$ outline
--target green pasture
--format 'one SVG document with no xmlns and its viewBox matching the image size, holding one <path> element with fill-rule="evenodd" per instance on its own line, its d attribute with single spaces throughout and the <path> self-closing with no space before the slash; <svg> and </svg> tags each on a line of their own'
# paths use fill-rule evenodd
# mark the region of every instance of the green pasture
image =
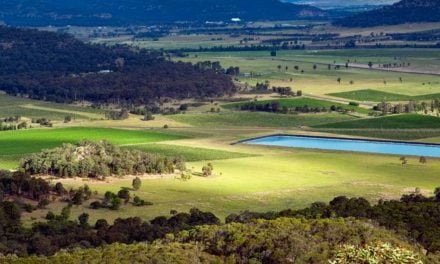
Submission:
<svg viewBox="0 0 440 264">
<path fill-rule="evenodd" d="M 171 157 L 180 157 L 189 162 L 198 161 L 220 160 L 227 159 L 231 159 L 256 156 L 254 154 L 250 154 L 235 152 L 221 150 L 217 149 L 196 147 L 185 146 L 181 146 L 168 144 L 140 144 L 129 147 L 131 148 L 143 151 L 150 153 L 154 153 L 163 155 Z"/>
<path fill-rule="evenodd" d="M 104 111 L 88 107 L 84 107 L 40 101 L 19 97 L 11 96 L 1 93 L 0 94 L 0 118 L 4 117 L 17 116 L 32 118 L 47 118 L 51 120 L 63 120 L 65 116 L 69 115 L 76 119 L 99 119 L 104 118 Z"/>
<path fill-rule="evenodd" d="M 403 140 L 419 140 L 427 142 L 437 142 L 431 138 L 440 137 L 440 129 L 320 129 L 316 131 L 341 135 L 355 136 L 376 138 L 382 139 Z"/>
<path fill-rule="evenodd" d="M 276 57 L 271 57 L 269 51 L 225 52 L 206 52 L 190 53 L 188 57 L 173 59 L 191 62 L 207 61 L 220 61 L 223 67 L 239 66 L 242 74 L 238 78 L 242 84 L 247 83 L 251 85 L 268 80 L 272 86 L 287 86 L 295 90 L 301 90 L 305 93 L 321 95 L 333 93 L 370 89 L 391 93 L 396 93 L 406 95 L 415 95 L 434 94 L 440 92 L 440 83 L 439 76 L 400 72 L 382 71 L 341 66 L 338 70 L 332 66 L 328 70 L 328 64 L 338 63 L 345 64 L 346 58 L 332 57 L 332 51 L 322 54 L 318 51 L 304 51 L 291 50 L 287 51 L 278 51 Z M 440 66 L 440 61 L 424 58 L 432 63 L 436 63 Z M 399 54 L 400 50 L 394 50 L 394 54 Z M 366 59 L 368 64 L 370 58 Z"/>
<path fill-rule="evenodd" d="M 387 101 L 398 101 L 421 100 L 431 100 L 440 99 L 440 93 L 420 95 L 416 96 L 405 95 L 374 90 L 368 89 L 364 89 L 366 90 L 361 90 L 345 92 L 337 93 L 330 93 L 329 95 L 342 98 L 359 101 L 372 101 L 376 102 Z"/>
<path fill-rule="evenodd" d="M 304 126 L 310 126 L 334 122 L 347 121 L 357 119 L 353 116 L 335 113 L 327 114 L 329 113 L 315 114 L 300 114 L 296 115 L 292 114 L 287 115 L 285 114 L 280 114 L 257 112 L 226 112 L 222 113 L 187 114 L 170 116 L 170 118 L 178 122 L 185 123 L 193 126 L 206 128 L 209 127 L 213 128 L 228 127 L 266 127 L 289 128 Z"/>
<path fill-rule="evenodd" d="M 4 131 L 0 132 L 0 167 L 5 168 L 14 168 L 18 163 L 19 157 L 23 155 L 40 151 L 43 149 L 53 148 L 61 145 L 64 143 L 76 143 L 84 139 L 91 140 L 107 140 L 115 144 L 132 144 L 149 143 L 161 141 L 181 139 L 186 137 L 178 135 L 156 131 L 138 130 L 129 130 L 105 128 L 70 127 L 72 128 L 46 129 L 39 129 L 12 131 Z"/>
<path fill-rule="evenodd" d="M 89 210 L 87 201 L 83 206 L 74 206 L 72 212 L 74 217 L 84 212 L 89 212 L 92 224 L 96 219 L 104 218 L 110 221 L 122 215 L 126 217 L 137 216 L 150 219 L 158 215 L 168 215 L 171 210 L 186 211 L 193 207 L 213 212 L 221 217 L 246 210 L 262 212 L 290 208 L 301 208 L 315 201 L 328 201 L 337 195 L 346 195 L 352 197 L 363 196 L 373 201 L 395 198 L 418 187 L 424 192 L 432 191 L 438 184 L 438 173 L 440 166 L 438 161 L 429 159 L 427 164 L 421 165 L 417 159 L 410 158 L 408 164 L 403 166 L 398 156 L 391 156 L 355 153 L 318 151 L 237 145 L 233 147 L 234 151 L 260 154 L 262 156 L 211 161 L 214 167 L 214 175 L 209 177 L 193 176 L 188 182 L 172 177 L 143 179 L 141 190 L 131 193 L 155 204 L 144 208 L 133 207 L 132 205 L 124 205 L 121 210 L 115 212 L 107 209 Z M 79 186 L 87 183 L 93 190 L 98 191 L 98 199 L 108 190 L 116 192 L 122 187 L 131 187 L 131 178 L 104 182 L 69 180 L 64 181 L 65 186 Z M 206 162 L 190 162 L 187 166 L 198 172 Z M 56 213 L 66 204 L 55 202 L 48 207 Z M 33 217 L 44 217 L 46 210 L 36 212 Z"/>
<path fill-rule="evenodd" d="M 368 118 L 349 121 L 332 123 L 322 124 L 314 126 L 320 128 L 333 128 L 356 129 L 436 129 L 440 128 L 440 118 L 432 116 L 421 115 L 415 114 L 403 114 L 399 115 L 395 115 L 377 118 Z"/>
</svg>

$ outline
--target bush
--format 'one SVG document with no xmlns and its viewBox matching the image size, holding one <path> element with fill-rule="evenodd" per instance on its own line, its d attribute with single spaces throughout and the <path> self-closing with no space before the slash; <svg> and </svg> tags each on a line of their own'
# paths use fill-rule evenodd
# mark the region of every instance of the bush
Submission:
<svg viewBox="0 0 440 264">
<path fill-rule="evenodd" d="M 128 189 L 126 188 L 122 188 L 118 193 L 117 195 L 120 199 L 124 200 L 125 203 L 128 203 L 130 199 L 130 193 Z"/>
<path fill-rule="evenodd" d="M 112 199 L 111 204 L 109 208 L 109 209 L 114 210 L 118 210 L 120 207 L 122 203 L 122 200 L 120 198 L 116 197 Z"/>
<path fill-rule="evenodd" d="M 45 219 L 47 220 L 51 220 L 55 219 L 55 214 L 51 211 L 49 211 L 46 215 Z"/>
<path fill-rule="evenodd" d="M 98 201 L 95 201 L 91 203 L 90 206 L 91 209 L 99 209 L 103 207 L 102 203 Z"/>
<path fill-rule="evenodd" d="M 82 213 L 82 214 L 78 216 L 78 220 L 80 224 L 81 225 L 83 226 L 88 225 L 89 216 L 90 215 L 86 213 Z"/>
<path fill-rule="evenodd" d="M 212 174 L 213 169 L 213 165 L 210 163 L 207 164 L 207 165 L 202 168 L 202 172 L 203 176 L 208 177 L 206 176 L 211 176 Z"/>
<path fill-rule="evenodd" d="M 72 117 L 70 116 L 65 116 L 64 121 L 64 123 L 68 123 L 72 121 Z"/>
<path fill-rule="evenodd" d="M 350 245 L 344 245 L 340 250 L 336 252 L 335 257 L 328 262 L 331 264 L 353 264 L 364 263 L 387 264 L 399 264 L 403 263 L 412 264 L 423 264 L 419 256 L 418 256 L 413 252 L 404 248 L 394 246 L 388 243 L 376 243 L 374 244 L 370 244 L 362 247 Z"/>
<path fill-rule="evenodd" d="M 349 102 L 349 105 L 352 106 L 357 106 L 355 107 L 359 106 L 359 103 L 355 102 Z"/>
<path fill-rule="evenodd" d="M 147 112 L 144 116 L 143 120 L 146 121 L 150 121 L 155 119 L 155 118 L 152 114 L 151 112 Z"/>
<path fill-rule="evenodd" d="M 44 199 L 40 201 L 39 202 L 37 207 L 41 209 L 46 207 L 46 206 L 50 204 L 49 200 L 48 199 Z"/>
<path fill-rule="evenodd" d="M 133 179 L 132 184 L 133 189 L 135 190 L 139 190 L 142 184 L 142 182 L 140 178 L 139 177 L 135 177 L 137 178 Z"/>
<path fill-rule="evenodd" d="M 133 205 L 136 206 L 144 206 L 153 205 L 153 203 L 145 201 L 146 200 L 143 200 L 137 196 L 136 195 L 133 199 Z"/>
</svg>

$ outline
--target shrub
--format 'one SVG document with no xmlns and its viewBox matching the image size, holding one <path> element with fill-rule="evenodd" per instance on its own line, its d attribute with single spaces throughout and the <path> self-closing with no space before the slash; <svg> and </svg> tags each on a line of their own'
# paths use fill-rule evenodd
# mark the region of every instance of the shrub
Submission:
<svg viewBox="0 0 440 264">
<path fill-rule="evenodd" d="M 142 182 L 140 178 L 139 177 L 135 177 L 137 178 L 133 179 L 132 184 L 133 189 L 135 190 L 139 190 L 142 184 Z"/>
<path fill-rule="evenodd" d="M 212 174 L 213 169 L 213 165 L 210 163 L 207 164 L 207 165 L 202 168 L 202 172 L 203 176 L 208 177 L 206 176 L 211 176 Z"/>
<path fill-rule="evenodd" d="M 46 206 L 50 204 L 49 200 L 48 199 L 44 199 L 40 201 L 39 202 L 37 207 L 41 209 L 46 207 Z"/>
<path fill-rule="evenodd" d="M 359 106 L 359 103 L 355 102 L 349 102 L 349 105 L 352 106 L 357 106 L 355 107 Z"/>
<path fill-rule="evenodd" d="M 91 209 L 99 209 L 103 207 L 102 203 L 98 201 L 95 201 L 91 203 L 90 206 Z"/>
<path fill-rule="evenodd" d="M 403 263 L 412 264 L 423 264 L 419 256 L 418 256 L 413 252 L 404 248 L 400 247 L 394 246 L 388 243 L 377 243 L 373 244 L 370 244 L 362 247 L 350 245 L 344 245 L 340 250 L 336 252 L 335 257 L 328 262 L 331 264 L 353 264 L 364 263 L 387 264 L 399 264 Z"/>
<path fill-rule="evenodd" d="M 122 188 L 118 193 L 117 195 L 120 199 L 124 200 L 125 203 L 128 203 L 130 199 L 130 193 L 128 189 L 126 188 Z"/>
<path fill-rule="evenodd" d="M 153 203 L 145 201 L 146 200 L 143 200 L 137 196 L 136 195 L 133 199 L 133 205 L 136 206 L 140 206 L 138 207 L 142 206 L 153 205 Z"/>
</svg>

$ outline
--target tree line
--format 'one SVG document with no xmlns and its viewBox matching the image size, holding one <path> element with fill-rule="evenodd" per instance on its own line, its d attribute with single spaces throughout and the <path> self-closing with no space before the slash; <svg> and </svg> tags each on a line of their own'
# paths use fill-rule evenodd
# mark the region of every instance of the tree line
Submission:
<svg viewBox="0 0 440 264">
<path fill-rule="evenodd" d="M 60 252 L 53 256 L 47 257 L 38 257 L 18 258 L 11 256 L 0 259 L 10 264 L 41 263 L 132 263 L 132 262 L 149 264 L 164 263 L 196 263 L 201 264 L 262 263 L 279 264 L 283 263 L 316 264 L 340 264 L 357 263 L 399 264 L 403 263 L 414 264 L 435 264 L 438 256 L 427 257 L 415 246 L 387 231 L 372 225 L 367 225 L 361 221 L 337 219 L 327 219 L 313 220 L 281 218 L 274 220 L 258 220 L 247 223 L 234 223 L 220 226 L 214 225 L 196 227 L 189 231 L 182 231 L 174 235 L 170 235 L 153 243 L 137 243 L 130 245 L 116 243 L 98 248 L 82 249 Z"/>
<path fill-rule="evenodd" d="M 285 114 L 292 113 L 310 113 L 331 112 L 350 112 L 354 110 L 347 108 L 343 108 L 342 106 L 332 105 L 328 108 L 324 107 L 311 106 L 307 105 L 291 107 L 281 105 L 280 102 L 275 101 L 273 102 L 264 103 L 254 102 L 244 103 L 237 106 L 236 108 L 242 111 L 253 111 L 262 112 L 281 113 Z"/>
</svg>

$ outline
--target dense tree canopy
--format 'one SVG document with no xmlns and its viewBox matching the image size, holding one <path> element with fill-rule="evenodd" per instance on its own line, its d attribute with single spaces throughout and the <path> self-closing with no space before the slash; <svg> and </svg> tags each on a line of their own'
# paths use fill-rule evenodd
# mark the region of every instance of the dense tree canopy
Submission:
<svg viewBox="0 0 440 264">
<path fill-rule="evenodd" d="M 30 1 L 16 0 L 0 0 L 0 19 L 11 25 L 41 26 L 45 25 L 64 26 L 68 25 L 91 26 L 101 26 L 144 25 L 150 23 L 157 23 L 181 21 L 197 22 L 214 21 L 228 21 L 232 18 L 237 17 L 247 20 L 285 20 L 301 18 L 313 18 L 325 16 L 328 12 L 313 7 L 302 5 L 296 5 L 277 0 L 186 0 L 183 9 L 182 0 L 67 0 L 60 1 L 54 0 L 34 0 Z"/>
<path fill-rule="evenodd" d="M 440 21 L 440 5 L 438 0 L 403 0 L 393 5 L 353 15 L 335 21 L 334 24 L 337 25 L 349 27 L 367 27 L 385 25 L 389 25 L 419 22 L 435 22 Z"/>
<path fill-rule="evenodd" d="M 345 217 L 353 217 L 363 219 L 370 219 L 389 229 L 394 230 L 406 236 L 413 238 L 425 247 L 428 251 L 433 252 L 440 251 L 440 189 L 435 189 L 436 196 L 432 197 L 426 197 L 418 193 L 402 196 L 401 200 L 380 201 L 375 205 L 371 205 L 365 198 L 349 198 L 342 196 L 336 197 L 328 204 L 320 202 L 313 203 L 310 207 L 299 210 L 286 210 L 279 212 L 258 213 L 248 212 L 244 212 L 238 215 L 233 214 L 227 217 L 226 222 L 247 222 L 253 219 L 274 219 L 280 217 L 295 217 L 318 218 Z"/>
<path fill-rule="evenodd" d="M 236 223 L 225 225 L 208 225 L 197 227 L 189 231 L 182 231 L 174 236 L 170 235 L 152 244 L 143 244 L 125 245 L 116 243 L 97 249 L 84 249 L 68 253 L 64 252 L 48 258 L 36 257 L 19 259 L 12 257 L 2 259 L 11 263 L 74 263 L 79 262 L 108 263 L 118 262 L 153 263 L 263 263 L 269 264 L 284 263 L 297 263 L 301 264 L 312 263 L 320 264 L 329 263 L 346 264 L 351 263 L 356 264 L 363 263 L 396 264 L 404 263 L 413 264 L 421 264 L 422 256 L 417 248 L 400 239 L 388 231 L 358 221 L 338 219 L 314 220 L 281 218 L 276 220 L 256 220 L 246 224 Z M 132 228 L 139 228 L 142 233 L 145 228 L 137 225 L 137 221 L 132 221 Z M 127 223 L 124 229 L 130 228 Z M 364 250 L 357 254 L 356 250 Z M 426 263 L 436 263 L 427 260 Z"/>
<path fill-rule="evenodd" d="M 77 144 L 66 144 L 57 148 L 43 151 L 24 158 L 21 163 L 20 168 L 25 172 L 32 175 L 51 175 L 61 177 L 87 177 L 100 178 L 113 175 L 122 176 L 132 174 L 143 174 L 147 173 L 151 174 L 174 173 L 175 169 L 184 170 L 185 165 L 183 160 L 155 155 L 132 149 L 121 148 L 105 141 L 98 142 L 86 141 L 82 141 Z"/>
<path fill-rule="evenodd" d="M 12 95 L 21 95 L 36 99 L 64 102 L 83 100 L 98 102 L 114 102 L 147 103 L 163 97 L 182 98 L 196 97 L 219 96 L 232 93 L 236 90 L 231 79 L 221 71 L 210 68 L 202 68 L 186 63 L 176 63 L 166 60 L 162 54 L 143 50 L 133 50 L 127 47 L 121 46 L 108 47 L 99 45 L 86 44 L 67 35 L 34 30 L 9 28 L 0 26 L 0 89 Z"/>
</svg>

